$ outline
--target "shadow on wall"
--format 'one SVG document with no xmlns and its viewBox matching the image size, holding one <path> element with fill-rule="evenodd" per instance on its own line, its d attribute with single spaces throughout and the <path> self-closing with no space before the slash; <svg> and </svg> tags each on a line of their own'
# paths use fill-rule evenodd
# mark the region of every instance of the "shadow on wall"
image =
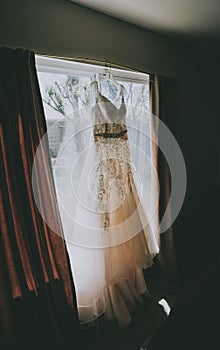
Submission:
<svg viewBox="0 0 220 350">
<path fill-rule="evenodd" d="M 207 193 L 203 195 L 198 208 L 196 208 L 194 221 L 196 224 L 190 231 L 190 246 L 185 255 L 187 267 L 192 269 L 191 274 L 196 277 L 192 278 L 190 283 L 183 288 L 175 303 L 169 316 L 157 334 L 146 343 L 144 349 L 149 350 L 182 350 L 213 349 L 220 348 L 219 328 L 220 306 L 220 252 L 219 245 L 220 241 L 219 232 L 219 209 L 220 187 L 212 187 Z"/>
<path fill-rule="evenodd" d="M 197 201 L 197 206 L 192 211 L 189 219 L 187 231 L 182 242 L 181 251 L 181 263 L 183 266 L 187 275 L 186 281 L 194 278 L 206 268 L 215 262 L 220 255 L 219 245 L 220 246 L 219 222 L 220 216 L 220 186 L 215 186 L 208 188 L 206 192 L 201 187 L 201 193 Z"/>
<path fill-rule="evenodd" d="M 172 350 L 196 350 L 215 349 L 220 348 L 219 329 L 220 305 L 220 259 L 206 270 L 191 284 L 184 288 L 177 300 L 169 316 L 157 334 L 149 340 L 144 349 L 149 350 L 163 350 L 167 349 Z"/>
</svg>

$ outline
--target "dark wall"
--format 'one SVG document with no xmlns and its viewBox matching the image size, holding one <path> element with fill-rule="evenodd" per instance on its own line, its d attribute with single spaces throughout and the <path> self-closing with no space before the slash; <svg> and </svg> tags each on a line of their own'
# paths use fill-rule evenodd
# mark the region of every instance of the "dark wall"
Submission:
<svg viewBox="0 0 220 350">
<path fill-rule="evenodd" d="M 143 71 L 147 70 L 170 74 L 175 74 L 181 67 L 181 61 L 190 61 L 187 57 L 187 51 L 177 44 L 160 36 L 113 18 L 85 8 L 72 3 L 67 0 L 27 0 L 13 1 L 13 5 L 9 4 L 7 0 L 1 1 L 1 19 L 0 23 L 1 29 L 0 33 L 1 39 L 1 44 L 13 46 L 18 46 L 27 47 L 39 53 L 46 53 L 59 56 L 82 57 L 86 57 L 95 59 L 108 60 L 113 63 L 117 63 Z"/>
<path fill-rule="evenodd" d="M 182 149 L 187 168 L 188 184 L 185 202 L 181 212 L 175 224 L 175 238 L 180 275 L 184 281 L 199 268 L 201 257 L 206 246 L 200 237 L 213 238 L 213 229 L 207 228 L 207 232 L 201 232 L 202 228 L 200 210 L 209 209 L 209 215 L 212 208 L 205 198 L 206 194 L 217 185 L 217 163 L 219 144 L 219 113 L 220 107 L 219 96 L 219 83 L 220 73 L 218 59 L 202 51 L 121 21 L 71 3 L 65 0 L 23 0 L 11 2 L 5 0 L 1 1 L 0 23 L 0 46 L 21 47 L 33 50 L 37 53 L 64 57 L 87 58 L 103 60 L 142 71 L 159 73 L 177 78 L 178 94 L 178 110 L 173 131 Z M 200 233 L 198 227 L 200 223 Z"/>
<path fill-rule="evenodd" d="M 180 214 L 175 223 L 175 237 L 176 241 L 179 266 L 181 277 L 184 281 L 192 277 L 216 258 L 219 253 L 216 249 L 219 245 L 220 241 L 219 236 L 219 227 L 216 215 L 220 210 L 219 202 L 216 198 L 220 181 L 218 172 L 220 118 L 219 113 L 220 102 L 219 95 L 219 74 L 218 70 L 214 68 L 209 60 L 202 57 L 198 65 L 195 64 L 191 73 L 182 74 L 179 79 L 179 86 L 178 121 L 174 132 L 182 150 L 186 164 L 188 181 L 185 201 Z"/>
</svg>

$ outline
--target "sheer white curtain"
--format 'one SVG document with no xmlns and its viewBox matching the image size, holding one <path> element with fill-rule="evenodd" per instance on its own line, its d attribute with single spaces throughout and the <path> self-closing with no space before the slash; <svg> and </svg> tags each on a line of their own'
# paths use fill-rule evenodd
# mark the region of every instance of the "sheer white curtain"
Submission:
<svg viewBox="0 0 220 350">
<path fill-rule="evenodd" d="M 143 273 L 143 268 L 149 267 L 153 261 L 153 257 L 159 252 L 158 223 L 158 192 L 156 162 L 154 155 L 154 145 L 151 137 L 155 138 L 155 132 L 152 128 L 151 114 L 143 111 L 136 119 L 134 107 L 126 105 L 126 122 L 131 161 L 132 174 L 137 191 L 137 196 L 141 203 L 138 219 L 142 215 L 147 217 L 147 229 L 140 234 L 138 230 L 133 236 L 123 240 L 118 239 L 117 243 L 111 244 L 111 238 L 106 236 L 99 230 L 100 226 L 97 215 L 93 215 L 97 210 L 97 201 L 92 196 L 93 179 L 95 175 L 96 146 L 94 142 L 94 129 L 93 106 L 82 109 L 67 119 L 64 125 L 63 139 L 54 168 L 55 183 L 63 226 L 72 268 L 76 291 L 80 322 L 87 323 L 96 319 L 99 315 L 103 314 L 109 319 L 115 319 L 121 328 L 126 327 L 131 321 L 130 311 L 134 310 L 142 300 L 141 295 L 148 292 Z M 121 234 L 116 225 L 117 236 L 124 235 L 124 229 L 122 224 Z"/>
</svg>

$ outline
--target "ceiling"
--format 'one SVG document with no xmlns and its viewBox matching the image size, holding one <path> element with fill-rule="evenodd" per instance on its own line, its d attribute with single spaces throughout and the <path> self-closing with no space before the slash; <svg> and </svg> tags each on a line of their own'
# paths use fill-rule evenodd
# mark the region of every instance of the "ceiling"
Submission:
<svg viewBox="0 0 220 350">
<path fill-rule="evenodd" d="M 72 1 L 112 16 L 148 29 L 174 38 L 183 40 L 192 45 L 196 45 L 213 51 L 220 50 L 220 0 L 70 0 Z"/>
</svg>

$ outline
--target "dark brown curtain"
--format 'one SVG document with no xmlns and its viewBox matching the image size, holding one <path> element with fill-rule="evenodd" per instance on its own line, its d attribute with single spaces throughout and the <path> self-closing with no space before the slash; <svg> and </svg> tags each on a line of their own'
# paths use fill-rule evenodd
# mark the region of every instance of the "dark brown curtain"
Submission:
<svg viewBox="0 0 220 350">
<path fill-rule="evenodd" d="M 161 244 L 160 248 L 160 252 L 155 259 L 155 262 L 152 269 L 149 270 L 149 279 L 154 284 L 153 288 L 159 297 L 169 296 L 172 297 L 176 293 L 178 284 L 177 277 L 177 270 L 175 254 L 174 237 L 173 228 L 172 226 L 165 232 L 160 235 Z M 176 80 L 168 77 L 152 74 L 150 76 L 150 98 L 152 114 L 164 122 L 169 129 L 173 132 L 175 125 L 175 121 L 177 110 L 177 91 Z M 158 148 L 157 152 L 159 185 L 160 185 L 159 221 L 161 221 L 168 203 L 170 195 L 170 174 L 168 165 L 162 152 Z M 163 137 L 161 127 L 160 129 L 160 124 L 154 126 L 158 129 L 158 138 Z"/>
<path fill-rule="evenodd" d="M 0 349 L 41 349 L 53 347 L 53 349 L 79 349 L 79 330 L 75 295 L 68 257 L 61 227 L 53 181 L 47 144 L 37 161 L 38 197 L 42 207 L 58 231 L 59 236 L 44 222 L 35 204 L 32 186 L 32 165 L 36 150 L 41 139 L 46 131 L 46 126 L 35 66 L 34 54 L 28 51 L 17 49 L 0 48 L 0 215 L 1 219 L 0 254 L 0 339 L 3 345 Z"/>
</svg>

